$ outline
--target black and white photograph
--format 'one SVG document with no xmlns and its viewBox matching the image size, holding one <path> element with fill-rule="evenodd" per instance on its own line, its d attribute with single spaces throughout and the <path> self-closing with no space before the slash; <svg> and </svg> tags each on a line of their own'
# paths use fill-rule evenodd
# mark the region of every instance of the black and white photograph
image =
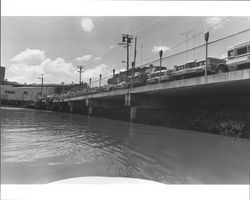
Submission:
<svg viewBox="0 0 250 200">
<path fill-rule="evenodd" d="M 77 197 L 60 195 L 77 188 L 81 191 L 78 199 L 115 199 L 140 198 L 140 195 L 128 196 L 129 190 L 142 193 L 142 199 L 207 199 L 203 196 L 210 195 L 209 199 L 223 199 L 223 193 L 226 199 L 244 199 L 249 198 L 250 150 L 250 17 L 241 13 L 202 15 L 191 12 L 183 15 L 179 11 L 174 15 L 163 14 L 159 5 L 159 15 L 148 13 L 134 15 L 123 11 L 120 16 L 112 8 L 104 14 L 79 13 L 80 8 L 87 0 L 80 3 L 76 14 L 57 14 L 51 15 L 52 9 L 43 15 L 31 13 L 27 15 L 25 10 L 32 10 L 28 4 L 20 8 L 13 5 L 18 14 L 12 14 L 11 7 L 5 0 L 6 6 L 11 12 L 1 15 L 1 189 L 1 199 L 77 199 Z M 218 196 L 210 190 L 211 194 L 195 194 L 202 186 L 211 187 L 217 186 Z M 32 186 L 51 188 L 59 186 L 56 197 Z M 114 7 L 123 10 L 124 1 L 113 1 Z M 107 5 L 103 10 L 109 7 L 108 1 L 95 1 L 95 6 Z M 151 187 L 160 189 L 159 196 L 150 190 Z M 113 191 L 118 185 L 125 194 Z M 147 2 L 139 1 L 138 5 L 147 6 Z M 244 192 L 243 198 L 235 191 Z M 189 4 L 185 0 L 183 9 Z M 195 3 L 190 1 L 188 9 Z M 105 195 L 101 194 L 100 190 L 105 191 Z M 176 187 L 172 192 L 171 186 Z M 130 0 L 128 5 L 133 4 Z"/>
</svg>

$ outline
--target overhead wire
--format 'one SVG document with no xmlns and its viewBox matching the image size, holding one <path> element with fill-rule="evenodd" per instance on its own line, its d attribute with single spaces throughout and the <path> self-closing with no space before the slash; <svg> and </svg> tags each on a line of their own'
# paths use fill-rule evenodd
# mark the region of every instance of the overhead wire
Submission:
<svg viewBox="0 0 250 200">
<path fill-rule="evenodd" d="M 210 42 L 208 42 L 208 45 L 224 40 L 235 36 L 246 32 L 250 31 L 250 28 L 243 30 L 230 35 L 226 36 Z M 184 51 L 181 51 L 171 55 L 163 57 L 162 59 L 165 59 L 170 58 L 175 56 L 180 55 L 187 52 L 187 50 L 182 50 Z M 194 50 L 205 46 L 205 44 L 200 44 L 202 45 L 199 45 L 195 47 L 189 49 L 188 51 Z M 142 65 L 137 66 L 140 67 L 148 64 L 159 61 L 160 60 L 159 58 L 157 59 Z"/>
<path fill-rule="evenodd" d="M 213 25 L 208 28 L 204 29 L 197 34 L 196 34 L 187 40 L 187 39 L 181 42 L 176 44 L 176 45 L 169 47 L 172 49 L 178 48 L 176 47 L 183 45 L 181 44 L 185 44 L 188 40 L 197 38 L 199 36 L 205 32 L 203 31 L 207 31 L 210 30 L 223 23 L 231 17 L 227 17 L 225 18 L 219 22 Z M 157 55 L 143 59 L 143 61 L 147 60 L 154 57 L 159 56 Z M 193 49 L 188 49 L 188 51 L 191 50 Z"/>
</svg>

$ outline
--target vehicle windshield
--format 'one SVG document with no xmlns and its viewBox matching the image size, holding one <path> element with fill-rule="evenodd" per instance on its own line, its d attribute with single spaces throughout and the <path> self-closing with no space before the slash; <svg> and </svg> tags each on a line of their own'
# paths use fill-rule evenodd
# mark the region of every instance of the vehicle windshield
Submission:
<svg viewBox="0 0 250 200">
<path fill-rule="evenodd" d="M 228 57 L 233 57 L 234 55 L 234 54 L 233 50 L 229 50 L 231 51 L 228 51 Z"/>
<path fill-rule="evenodd" d="M 195 67 L 195 62 L 190 62 L 185 64 L 185 68 L 191 68 Z"/>
</svg>

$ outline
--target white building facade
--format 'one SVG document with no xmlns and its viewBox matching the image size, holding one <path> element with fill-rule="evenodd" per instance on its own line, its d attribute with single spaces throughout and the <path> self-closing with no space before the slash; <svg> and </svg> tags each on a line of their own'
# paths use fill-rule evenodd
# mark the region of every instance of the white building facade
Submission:
<svg viewBox="0 0 250 200">
<path fill-rule="evenodd" d="M 18 101 L 35 101 L 37 98 L 41 93 L 41 87 L 14 87 L 11 85 L 1 85 L 1 100 Z M 55 88 L 53 87 L 43 87 L 43 92 L 42 90 L 43 97 L 46 97 L 47 95 L 51 95 L 55 93 Z"/>
</svg>

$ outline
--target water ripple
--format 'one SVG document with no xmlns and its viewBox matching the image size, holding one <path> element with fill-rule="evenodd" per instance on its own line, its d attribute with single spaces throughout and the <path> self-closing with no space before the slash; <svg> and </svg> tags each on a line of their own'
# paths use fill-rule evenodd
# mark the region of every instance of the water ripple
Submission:
<svg viewBox="0 0 250 200">
<path fill-rule="evenodd" d="M 41 183 L 79 176 L 119 176 L 149 179 L 166 183 L 248 183 L 249 171 L 249 141 L 229 139 L 195 132 L 144 125 L 98 118 L 91 118 L 81 115 L 38 111 L 22 109 L 1 109 L 2 118 L 1 123 L 1 159 L 3 175 L 1 179 L 3 183 Z"/>
</svg>

